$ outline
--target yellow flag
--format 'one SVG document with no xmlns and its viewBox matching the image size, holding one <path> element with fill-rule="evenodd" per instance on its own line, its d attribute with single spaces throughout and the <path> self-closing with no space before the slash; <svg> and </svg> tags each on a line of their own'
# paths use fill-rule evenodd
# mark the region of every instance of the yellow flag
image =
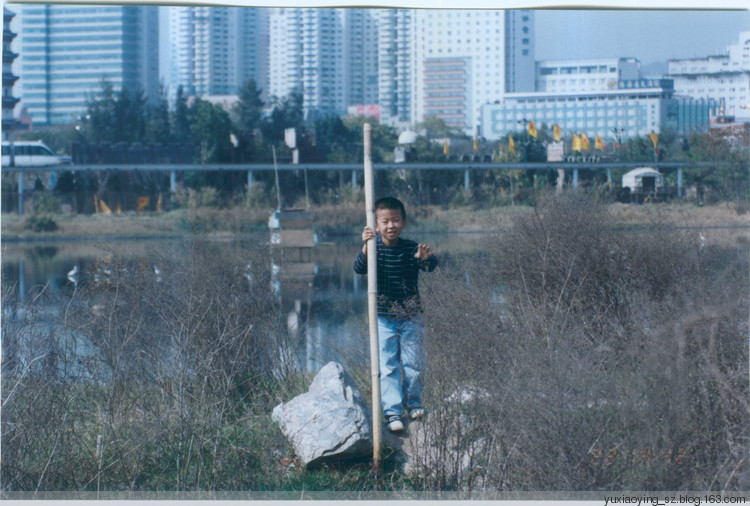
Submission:
<svg viewBox="0 0 750 506">
<path fill-rule="evenodd" d="M 140 212 L 144 209 L 149 205 L 149 198 L 150 197 L 147 196 L 143 197 L 139 197 L 137 200 L 137 212 Z"/>
<path fill-rule="evenodd" d="M 536 141 L 538 133 L 533 121 L 529 121 L 528 126 L 528 131 L 529 135 L 535 139 Z"/>
<path fill-rule="evenodd" d="M 602 150 L 604 149 L 604 143 L 603 141 L 597 133 L 595 141 L 595 149 Z"/>
<path fill-rule="evenodd" d="M 656 149 L 658 144 L 658 134 L 657 134 L 654 132 L 648 135 L 648 136 L 652 142 L 654 147 L 654 149 Z"/>
<path fill-rule="evenodd" d="M 511 153 L 515 153 L 515 145 L 512 136 L 509 135 L 509 141 L 508 148 Z"/>
<path fill-rule="evenodd" d="M 556 124 L 554 124 L 553 127 L 554 140 L 558 143 L 561 139 L 561 131 L 560 127 Z"/>
<path fill-rule="evenodd" d="M 99 205 L 102 213 L 107 214 L 111 214 L 112 212 L 111 210 L 103 200 L 99 200 Z"/>
<path fill-rule="evenodd" d="M 450 150 L 447 137 L 446 135 L 444 143 L 444 148 L 443 150 L 444 154 L 446 157 L 450 156 Z"/>
<path fill-rule="evenodd" d="M 585 150 L 590 150 L 590 145 L 589 141 L 587 137 L 584 133 L 581 133 L 581 141 L 582 149 Z"/>
<path fill-rule="evenodd" d="M 575 152 L 580 152 L 581 150 L 581 139 L 578 135 L 574 134 L 573 133 L 572 146 L 572 150 Z"/>
</svg>

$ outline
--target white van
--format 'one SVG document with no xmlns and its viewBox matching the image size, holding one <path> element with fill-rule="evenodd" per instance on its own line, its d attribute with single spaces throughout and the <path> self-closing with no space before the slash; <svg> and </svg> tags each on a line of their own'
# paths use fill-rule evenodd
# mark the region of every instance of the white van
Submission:
<svg viewBox="0 0 750 506">
<path fill-rule="evenodd" d="M 61 159 L 47 146 L 40 140 L 36 141 L 13 141 L 14 159 L 14 165 L 17 167 L 33 167 L 55 165 L 62 163 Z M 10 157 L 11 141 L 2 141 L 2 167 L 10 167 Z"/>
</svg>

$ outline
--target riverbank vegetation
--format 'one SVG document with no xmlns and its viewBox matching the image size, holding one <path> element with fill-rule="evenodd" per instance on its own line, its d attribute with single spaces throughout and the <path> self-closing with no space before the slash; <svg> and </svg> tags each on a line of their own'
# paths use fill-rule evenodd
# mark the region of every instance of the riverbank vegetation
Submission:
<svg viewBox="0 0 750 506">
<path fill-rule="evenodd" d="M 417 454 L 411 473 L 398 468 L 391 449 L 385 451 L 383 488 L 398 491 L 748 490 L 750 483 L 747 443 L 750 426 L 747 307 L 750 302 L 747 236 L 740 233 L 719 244 L 704 244 L 699 230 L 674 226 L 701 215 L 707 224 L 706 207 L 604 205 L 584 192 L 546 198 L 512 212 L 482 215 L 480 226 L 489 233 L 479 250 L 463 259 L 445 257 L 440 270 L 421 278 L 427 337 L 426 405 L 436 451 Z M 273 406 L 306 390 L 312 375 L 300 372 L 297 353 L 300 343 L 293 340 L 272 290 L 267 251 L 259 240 L 243 239 L 216 255 L 215 244 L 188 233 L 185 240 L 151 253 L 152 264 L 120 259 L 115 250 L 98 267 L 99 278 L 63 294 L 61 319 L 52 321 L 38 309 L 48 292 L 43 286 L 25 303 L 3 296 L 2 441 L 2 487 L 4 491 L 372 491 L 377 483 L 366 462 L 304 470 L 296 462 L 292 448 L 269 417 Z M 413 212 L 415 222 L 468 219 L 455 211 L 429 208 Z M 368 369 L 351 371 L 368 399 Z M 449 402 L 451 395 L 460 390 L 475 392 L 466 403 Z M 366 343 L 366 316 L 349 315 L 361 323 L 362 343 Z M 727 208 L 707 209 L 721 217 L 735 212 Z M 101 215 L 110 224 L 121 218 Z"/>
<path fill-rule="evenodd" d="M 211 197 L 214 192 L 185 192 L 184 205 L 173 211 L 137 213 L 133 211 L 107 214 L 52 214 L 42 211 L 23 216 L 10 213 L 3 214 L 1 223 L 3 240 L 98 239 L 115 238 L 180 237 L 186 234 L 211 234 L 238 235 L 267 230 L 268 219 L 273 209 L 270 205 L 258 206 L 242 200 L 229 207 L 218 207 L 212 204 Z M 749 215 L 733 203 L 725 202 L 712 205 L 698 205 L 689 201 L 638 205 L 611 203 L 606 206 L 614 224 L 632 226 L 648 225 L 656 219 L 667 220 L 678 226 L 709 227 L 744 227 L 748 225 Z M 533 213 L 533 205 L 478 207 L 472 204 L 446 206 L 413 204 L 405 197 L 409 210 L 409 229 L 426 231 L 475 232 L 489 231 L 492 227 L 506 228 L 518 217 Z M 361 192 L 356 192 L 341 203 L 314 205 L 309 208 L 315 218 L 313 226 L 321 239 L 338 235 L 353 235 L 360 231 L 364 218 L 364 198 Z"/>
</svg>

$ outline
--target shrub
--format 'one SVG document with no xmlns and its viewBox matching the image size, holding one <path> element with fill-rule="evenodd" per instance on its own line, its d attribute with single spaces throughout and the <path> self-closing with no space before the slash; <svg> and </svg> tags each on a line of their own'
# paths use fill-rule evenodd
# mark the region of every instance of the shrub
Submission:
<svg viewBox="0 0 750 506">
<path fill-rule="evenodd" d="M 48 216 L 31 215 L 25 220 L 24 228 L 37 232 L 51 232 L 56 230 L 59 228 L 57 222 L 52 218 Z"/>
<path fill-rule="evenodd" d="M 646 229 L 621 229 L 609 219 L 607 209 L 581 192 L 538 202 L 533 215 L 518 217 L 511 229 L 490 238 L 474 259 L 424 278 L 422 283 L 428 344 L 427 403 L 442 422 L 430 426 L 432 440 L 440 442 L 437 453 L 421 455 L 429 465 L 418 485 L 426 489 L 555 490 L 742 490 L 750 482 L 750 471 L 742 445 L 750 425 L 747 378 L 748 370 L 748 279 L 747 244 L 738 253 L 701 245 L 696 232 L 669 226 L 658 218 Z M 468 387 L 483 393 L 465 406 L 447 402 L 452 393 Z M 463 415 L 464 422 L 446 434 L 439 432 Z"/>
<path fill-rule="evenodd" d="M 42 190 L 34 191 L 32 205 L 35 214 L 55 214 L 60 212 L 61 204 L 59 196 L 55 195 L 54 193 Z"/>
<path fill-rule="evenodd" d="M 180 207 L 186 208 L 192 210 L 208 207 L 216 207 L 218 203 L 218 192 L 216 188 L 207 186 L 198 189 L 188 188 L 187 189 L 181 188 L 175 194 L 176 201 Z"/>
<path fill-rule="evenodd" d="M 270 282 L 264 250 L 249 244 L 221 248 L 215 243 L 197 241 L 176 245 L 165 251 L 151 252 L 148 262 L 120 260 L 116 253 L 99 265 L 94 277 L 78 286 L 65 304 L 60 327 L 35 323 L 36 318 L 3 320 L 3 426 L 3 490 L 254 490 L 279 486 L 277 468 L 268 465 L 285 444 L 279 430 L 271 430 L 270 411 L 283 389 L 276 388 L 295 372 L 281 356 L 290 348 L 280 337 L 276 303 L 268 287 Z M 10 299 L 3 297 L 4 312 Z M 97 451 L 98 435 L 102 442 Z"/>
</svg>

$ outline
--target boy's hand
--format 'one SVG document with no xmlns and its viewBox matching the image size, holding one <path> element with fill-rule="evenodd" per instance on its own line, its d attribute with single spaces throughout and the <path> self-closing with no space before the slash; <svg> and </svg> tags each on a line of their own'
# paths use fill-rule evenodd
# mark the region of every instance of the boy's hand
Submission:
<svg viewBox="0 0 750 506">
<path fill-rule="evenodd" d="M 417 251 L 414 256 L 420 261 L 427 261 L 432 254 L 431 250 L 429 246 L 424 244 L 418 244 Z"/>
<path fill-rule="evenodd" d="M 375 237 L 375 233 L 371 228 L 366 226 L 363 231 L 362 234 L 362 240 L 364 244 L 362 252 L 365 256 L 367 253 L 367 243 L 370 239 L 374 239 Z"/>
</svg>

